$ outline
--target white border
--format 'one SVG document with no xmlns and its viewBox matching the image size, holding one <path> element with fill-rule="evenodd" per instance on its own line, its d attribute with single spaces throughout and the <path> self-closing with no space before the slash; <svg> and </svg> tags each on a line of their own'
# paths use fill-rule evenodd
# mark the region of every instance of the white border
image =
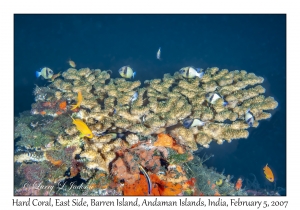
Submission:
<svg viewBox="0 0 300 210">
<path fill-rule="evenodd" d="M 121 1 L 92 1 L 88 0 L 82 1 L 57 1 L 16 0 L 12 1 L 1 1 L 0 6 L 0 14 L 1 34 L 0 32 L 1 78 L 0 86 L 1 94 L 1 116 L 0 120 L 1 130 L 1 146 L 2 150 L 0 153 L 1 166 L 0 205 L 5 208 L 12 207 L 13 191 L 13 166 L 11 161 L 13 150 L 11 141 L 13 140 L 13 91 L 13 14 L 16 13 L 125 13 L 287 13 L 287 47 L 288 51 L 287 67 L 290 67 L 287 71 L 287 94 L 290 100 L 287 109 L 287 117 L 288 121 L 287 134 L 287 163 L 288 168 L 287 179 L 287 197 L 243 197 L 242 200 L 288 200 L 289 204 L 287 209 L 297 209 L 297 200 L 299 196 L 298 190 L 300 185 L 299 172 L 299 136 L 296 136 L 299 129 L 299 87 L 296 86 L 299 73 L 299 25 L 299 13 L 297 5 L 292 3 L 297 1 L 280 1 L 262 0 L 242 1 L 238 0 L 224 1 L 169 1 L 162 2 L 162 0 L 140 1 L 125 0 Z M 173 200 L 178 198 L 168 196 L 167 200 Z M 167 207 L 162 207 L 165 209 L 172 209 Z M 228 197 L 221 199 L 231 199 Z M 79 208 L 77 207 L 67 207 L 70 208 Z M 113 196 L 109 199 L 115 199 Z"/>
</svg>

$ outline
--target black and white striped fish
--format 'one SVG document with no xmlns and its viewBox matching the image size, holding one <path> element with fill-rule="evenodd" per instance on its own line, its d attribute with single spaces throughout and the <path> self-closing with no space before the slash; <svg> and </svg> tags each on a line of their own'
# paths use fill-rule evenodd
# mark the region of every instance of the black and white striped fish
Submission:
<svg viewBox="0 0 300 210">
<path fill-rule="evenodd" d="M 134 78 L 134 77 L 136 74 L 137 73 L 132 71 L 134 70 L 129 66 L 124 66 L 119 69 L 119 74 L 124 78 Z"/>
<path fill-rule="evenodd" d="M 206 122 L 204 122 L 199 119 L 188 119 L 188 118 L 183 121 L 183 126 L 188 129 L 192 127 L 199 126 L 204 126 Z"/>
<path fill-rule="evenodd" d="M 255 119 L 253 114 L 250 110 L 250 107 L 245 113 L 245 122 L 251 127 L 252 127 Z"/>
<path fill-rule="evenodd" d="M 134 93 L 131 98 L 130 101 L 131 105 L 136 99 L 137 101 L 138 96 L 138 92 L 137 91 L 135 92 Z"/>
<path fill-rule="evenodd" d="M 36 71 L 36 76 L 37 78 L 41 76 L 42 76 L 46 79 L 51 79 L 53 75 L 53 70 L 51 70 L 51 69 L 47 67 L 42 67 L 44 68 L 40 68 L 40 72 L 38 71 Z"/>
<path fill-rule="evenodd" d="M 211 93 L 207 93 L 206 95 L 206 99 L 209 103 L 214 104 L 215 104 L 218 99 L 221 98 L 222 98 L 218 93 L 214 93 L 215 92 Z M 223 106 L 224 106 L 228 105 L 228 101 L 227 103 L 224 99 Z"/>
<path fill-rule="evenodd" d="M 197 77 L 202 78 L 204 74 L 203 69 L 197 68 L 195 68 L 191 66 L 187 67 L 184 67 L 179 70 L 179 72 L 183 77 L 191 79 L 192 78 L 193 78 Z"/>
</svg>

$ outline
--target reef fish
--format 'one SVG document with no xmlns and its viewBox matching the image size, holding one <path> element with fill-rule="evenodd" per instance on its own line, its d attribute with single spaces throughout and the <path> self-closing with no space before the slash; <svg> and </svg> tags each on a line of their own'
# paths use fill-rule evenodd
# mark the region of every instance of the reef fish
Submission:
<svg viewBox="0 0 300 210">
<path fill-rule="evenodd" d="M 202 126 L 205 125 L 205 122 L 204 122 L 199 119 L 185 119 L 183 122 L 183 126 L 188 129 L 192 127 L 198 126 Z"/>
<path fill-rule="evenodd" d="M 218 99 L 221 98 L 222 98 L 218 93 L 214 93 L 215 92 L 211 93 L 207 93 L 206 95 L 206 99 L 209 103 L 214 104 L 215 104 Z M 223 107 L 224 106 L 228 105 L 228 102 L 224 101 L 223 103 Z"/>
<path fill-rule="evenodd" d="M 254 115 L 253 114 L 250 110 L 249 108 L 245 113 L 245 120 L 247 124 L 251 127 L 252 127 L 255 119 L 254 120 Z"/>
<path fill-rule="evenodd" d="M 71 117 L 73 121 L 73 124 L 75 124 L 76 128 L 80 131 L 81 135 L 80 133 L 80 137 L 84 137 L 93 138 L 93 134 L 91 130 L 89 128 L 83 121 L 79 119 L 75 119 Z"/>
<path fill-rule="evenodd" d="M 53 75 L 50 80 L 49 82 L 53 82 L 54 80 L 60 76 L 61 76 L 61 72 L 58 73 Z"/>
<path fill-rule="evenodd" d="M 53 75 L 53 70 L 51 70 L 51 69 L 47 67 L 42 67 L 44 68 L 40 68 L 40 72 L 38 71 L 36 71 L 36 76 L 37 78 L 41 76 L 42 76 L 46 79 L 51 79 Z"/>
<path fill-rule="evenodd" d="M 190 66 L 188 67 L 184 67 L 179 70 L 179 72 L 182 76 L 186 78 L 191 78 L 189 79 L 197 77 L 202 78 L 204 74 L 205 73 L 201 71 L 204 69 L 196 68 Z"/>
<path fill-rule="evenodd" d="M 75 62 L 70 59 L 71 60 L 68 60 L 69 65 L 73 68 L 77 67 L 76 66 Z"/>
<path fill-rule="evenodd" d="M 119 74 L 124 78 L 134 78 L 134 77 L 136 74 L 136 72 L 133 72 L 132 68 L 129 66 L 124 66 L 119 69 Z"/>
<path fill-rule="evenodd" d="M 130 101 L 132 104 L 136 99 L 137 101 L 138 96 L 138 92 L 136 91 L 131 98 Z"/>
<path fill-rule="evenodd" d="M 216 181 L 216 185 L 218 186 L 221 186 L 223 183 L 223 179 L 220 179 Z"/>
<path fill-rule="evenodd" d="M 74 105 L 70 105 L 72 106 L 71 110 L 73 110 L 78 107 L 80 107 L 80 105 L 82 101 L 82 95 L 80 90 L 78 93 L 77 99 L 77 103 Z"/>
<path fill-rule="evenodd" d="M 150 195 L 152 190 L 152 184 L 151 180 L 149 176 L 143 167 L 139 164 L 138 165 L 140 170 L 146 178 L 148 187 L 148 195 Z"/>
<path fill-rule="evenodd" d="M 157 55 L 156 56 L 158 60 L 161 60 L 161 48 L 160 46 L 157 52 Z"/>
<path fill-rule="evenodd" d="M 274 180 L 274 176 L 272 171 L 268 166 L 268 164 L 266 164 L 266 165 L 263 169 L 265 176 L 270 182 L 273 182 Z"/>
<path fill-rule="evenodd" d="M 235 185 L 235 189 L 238 190 L 240 190 L 242 186 L 242 181 L 244 181 L 240 178 L 239 178 L 236 183 Z"/>
</svg>

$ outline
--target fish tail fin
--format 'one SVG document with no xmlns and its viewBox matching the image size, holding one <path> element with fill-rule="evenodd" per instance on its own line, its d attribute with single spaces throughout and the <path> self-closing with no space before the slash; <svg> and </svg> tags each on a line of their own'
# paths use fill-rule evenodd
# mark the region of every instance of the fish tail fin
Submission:
<svg viewBox="0 0 300 210">
<path fill-rule="evenodd" d="M 201 121 L 201 125 L 199 126 L 203 126 L 208 122 L 202 121 Z"/>
<path fill-rule="evenodd" d="M 36 77 L 38 78 L 41 74 L 41 72 L 36 71 Z"/>
<path fill-rule="evenodd" d="M 201 79 L 203 77 L 204 73 L 205 72 L 197 72 L 196 76 L 200 78 Z"/>
<path fill-rule="evenodd" d="M 136 74 L 136 72 L 133 72 L 132 78 L 134 78 Z"/>
<path fill-rule="evenodd" d="M 78 106 L 79 108 L 78 104 L 74 104 L 76 105 L 71 105 L 72 108 L 69 110 L 73 110 L 77 108 Z"/>
</svg>

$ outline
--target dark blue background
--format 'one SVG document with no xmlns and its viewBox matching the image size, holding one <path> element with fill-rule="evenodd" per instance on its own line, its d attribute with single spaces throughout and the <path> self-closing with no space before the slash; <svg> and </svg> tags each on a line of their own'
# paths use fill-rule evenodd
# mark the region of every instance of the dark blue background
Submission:
<svg viewBox="0 0 300 210">
<path fill-rule="evenodd" d="M 32 102 L 34 102 L 32 92 L 35 84 L 46 85 L 47 81 L 35 78 L 35 71 L 44 66 L 50 67 L 55 73 L 65 70 L 69 67 L 67 63 L 68 59 L 74 60 L 79 68 L 83 67 L 98 68 L 105 70 L 109 69 L 113 70 L 113 77 L 119 77 L 117 71 L 121 66 L 129 65 L 137 71 L 136 79 L 143 81 L 147 79 L 162 78 L 165 73 L 173 73 L 182 67 L 190 65 L 203 68 L 216 66 L 222 68 L 245 70 L 266 78 L 263 86 L 267 89 L 266 95 L 272 95 L 279 103 L 278 109 L 272 111 L 273 117 L 268 120 L 261 121 L 258 128 L 249 130 L 250 134 L 248 139 L 234 140 L 231 144 L 225 143 L 221 145 L 211 144 L 210 148 L 199 153 L 215 154 L 206 164 L 215 167 L 221 172 L 225 168 L 225 174 L 231 174 L 236 177 L 249 178 L 251 173 L 255 174 L 262 188 L 266 187 L 270 188 L 274 187 L 265 178 L 262 169 L 266 163 L 273 169 L 278 186 L 286 188 L 286 15 L 280 15 L 15 15 L 14 26 L 14 92 L 14 113 L 16 117 L 21 111 L 30 110 Z M 156 60 L 156 52 L 160 46 L 162 50 L 162 61 Z"/>
</svg>

